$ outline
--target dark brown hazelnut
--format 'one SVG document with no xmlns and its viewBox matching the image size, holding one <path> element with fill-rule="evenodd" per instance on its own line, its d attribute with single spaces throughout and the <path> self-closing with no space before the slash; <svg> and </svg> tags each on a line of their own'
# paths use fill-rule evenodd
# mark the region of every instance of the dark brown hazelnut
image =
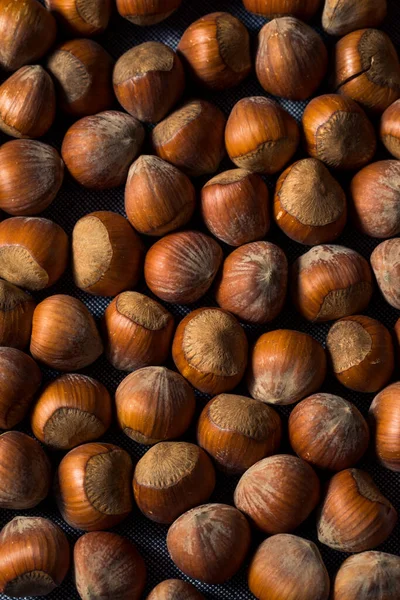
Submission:
<svg viewBox="0 0 400 600">
<path fill-rule="evenodd" d="M 383 114 L 381 119 L 380 134 L 381 139 L 386 148 L 395 158 L 400 159 L 400 99 L 389 106 Z"/>
<path fill-rule="evenodd" d="M 168 579 L 170 580 L 165 580 L 157 585 L 148 596 L 146 600 L 205 600 L 204 596 L 190 583 L 177 579 Z"/>
<path fill-rule="evenodd" d="M 45 0 L 45 4 L 48 10 L 53 13 L 59 23 L 67 33 L 80 37 L 89 37 L 101 33 L 107 28 L 112 10 L 112 0 Z"/>
<path fill-rule="evenodd" d="M 365 28 L 379 26 L 386 17 L 387 9 L 387 0 L 353 0 L 325 0 L 322 22 L 323 27 L 326 32 L 332 35 L 339 36 L 343 36 L 353 31 Z"/>
<path fill-rule="evenodd" d="M 36 304 L 31 296 L 12 284 L 4 280 L 0 280 L 0 346 L 6 346 L 20 349 L 22 350 L 28 346 L 31 334 L 32 322 L 33 314 Z"/>
<path fill-rule="evenodd" d="M 169 17 L 181 4 L 183 0 L 117 0 L 117 8 L 120 15 L 136 25 L 143 26 L 150 26 L 159 23 Z"/>
<path fill-rule="evenodd" d="M 368 551 L 347 558 L 342 564 L 336 575 L 334 582 L 332 600 L 380 600 L 397 600 L 400 587 L 400 557 L 386 553 L 374 551 Z"/>
</svg>

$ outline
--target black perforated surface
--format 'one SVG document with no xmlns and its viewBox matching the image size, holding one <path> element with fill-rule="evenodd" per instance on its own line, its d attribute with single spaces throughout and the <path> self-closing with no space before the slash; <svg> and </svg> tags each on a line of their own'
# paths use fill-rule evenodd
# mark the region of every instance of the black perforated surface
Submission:
<svg viewBox="0 0 400 600">
<path fill-rule="evenodd" d="M 265 21 L 246 12 L 240 0 L 183 0 L 183 7 L 165 22 L 151 28 L 138 28 L 114 14 L 108 31 L 99 40 L 115 59 L 134 45 L 150 40 L 162 41 L 175 48 L 185 27 L 201 16 L 217 10 L 228 11 L 240 18 L 249 29 L 253 39 Z M 148 570 L 148 583 L 144 597 L 158 582 L 171 577 L 184 577 L 169 559 L 165 542 L 167 527 L 155 524 L 145 519 L 135 508 L 133 514 L 113 531 L 128 537 L 134 542 L 145 559 Z M 42 216 L 55 220 L 70 234 L 76 221 L 84 215 L 95 210 L 111 210 L 124 214 L 123 188 L 102 192 L 87 191 L 66 176 L 63 187 L 54 203 Z M 267 327 L 245 326 L 249 341 L 253 342 L 264 331 L 280 328 L 291 328 L 310 333 L 323 344 L 330 324 L 309 324 L 296 314 L 288 302 L 280 317 Z M 370 473 L 384 494 L 400 511 L 400 475 L 379 467 L 370 454 L 358 465 Z M 247 588 L 246 579 L 247 562 L 239 573 L 229 582 L 220 586 L 207 586 L 196 582 L 197 587 L 211 600 L 254 598 Z M 74 295 L 83 300 L 96 318 L 100 318 L 111 299 L 94 297 L 80 291 L 74 285 L 69 270 L 59 283 L 46 293 L 35 294 L 38 301 L 50 293 L 64 293 Z M 237 88 L 222 93 L 203 96 L 215 102 L 227 116 L 235 103 L 242 97 L 265 94 L 253 75 Z M 31 511 L 0 511 L 0 527 L 18 514 L 48 516 L 65 530 L 72 545 L 81 534 L 63 522 L 53 501 L 49 500 Z M 98 379 L 113 393 L 125 374 L 114 370 L 102 356 L 94 365 L 84 371 Z M 345 389 L 332 377 L 328 377 L 321 390 L 340 395 L 355 403 L 365 415 L 373 398 L 372 394 L 357 394 Z M 356 233 L 349 224 L 337 243 L 356 249 L 367 258 L 379 242 Z M 400 314 L 385 303 L 376 290 L 366 314 L 382 321 L 391 330 Z M 273 226 L 267 239 L 276 243 L 284 250 L 290 263 L 308 249 L 291 241 Z M 132 441 L 113 427 L 103 439 L 127 449 L 135 462 L 147 448 Z M 390 10 L 384 29 L 390 35 L 398 50 L 400 42 L 400 0 L 389 0 Z M 238 479 L 219 475 L 216 489 L 210 500 L 233 504 L 233 492 Z M 59 114 L 56 124 L 43 139 L 59 149 L 69 121 Z M 79 598 L 70 575 L 60 588 L 47 597 L 51 600 L 74 600 Z M 340 553 L 318 544 L 329 572 L 332 576 L 346 556 Z M 166 305 L 178 320 L 191 309 L 216 303 L 210 294 L 192 307 Z M 378 549 L 400 555 L 400 527 L 398 526 L 388 541 Z M 315 516 L 313 515 L 294 533 L 316 541 Z M 281 104 L 299 121 L 306 103 L 280 100 Z M 203 227 L 196 215 L 188 226 L 199 229 Z M 277 408 L 286 422 L 291 407 Z M 198 411 L 204 404 L 207 396 L 198 394 Z M 45 371 L 45 381 L 55 377 L 55 372 Z M 53 454 L 54 466 L 62 458 L 62 454 Z M 264 536 L 254 533 L 254 547 Z M 193 428 L 184 438 L 194 441 Z M 226 159 L 220 170 L 233 167 Z M 275 180 L 270 177 L 267 182 L 272 192 Z M 29 424 L 25 422 L 19 429 L 29 432 Z M 235 391 L 248 394 L 244 384 Z M 196 182 L 199 190 L 205 180 L 201 179 Z M 340 180 L 345 187 L 348 182 L 343 176 Z M 380 148 L 381 157 L 387 157 L 384 150 Z M 147 293 L 145 286 L 141 285 L 138 289 Z M 333 40 L 327 39 L 328 46 L 332 46 Z M 394 378 L 400 379 L 398 370 Z M 284 444 L 282 450 L 290 451 Z M 145 240 L 148 245 L 152 238 Z M 0 594 L 1 599 L 8 598 Z"/>
</svg>

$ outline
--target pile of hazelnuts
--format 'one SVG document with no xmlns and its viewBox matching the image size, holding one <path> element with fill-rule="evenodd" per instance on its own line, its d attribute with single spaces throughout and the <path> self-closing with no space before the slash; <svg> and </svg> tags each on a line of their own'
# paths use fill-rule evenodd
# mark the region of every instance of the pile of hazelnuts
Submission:
<svg viewBox="0 0 400 600">
<path fill-rule="evenodd" d="M 368 474 L 356 466 L 370 447 L 384 468 L 400 473 L 400 395 L 399 366 L 400 318 L 391 332 L 377 320 L 363 314 L 376 287 L 389 306 L 400 310 L 400 61 L 391 39 L 379 29 L 387 10 L 385 0 L 242 0 L 246 9 L 269 19 L 259 33 L 254 65 L 258 81 L 268 95 L 242 98 L 227 117 L 209 100 L 183 97 L 188 84 L 201 95 L 230 88 L 247 78 L 254 67 L 248 31 L 238 18 L 224 12 L 209 14 L 192 23 L 182 35 L 177 52 L 157 40 L 136 45 L 115 61 L 93 37 L 107 29 L 113 6 L 107 0 L 0 0 L 0 67 L 9 74 L 0 87 L 0 130 L 14 139 L 0 146 L 0 310 L 0 428 L 7 431 L 0 436 L 0 509 L 28 510 L 53 493 L 64 522 L 83 533 L 73 549 L 74 580 L 81 600 L 140 600 L 145 587 L 146 565 L 131 541 L 108 531 L 139 509 L 150 520 L 169 526 L 166 538 L 170 558 L 186 577 L 210 584 L 224 584 L 249 560 L 248 586 L 258 600 L 400 600 L 400 557 L 374 549 L 389 538 L 397 522 L 397 511 Z M 49 519 L 21 516 L 10 521 L 0 532 L 0 592 L 13 597 L 46 595 L 62 583 L 70 567 L 70 547 L 64 532 Z M 103 209 L 77 220 L 70 240 L 60 225 L 38 215 L 56 201 L 66 172 L 81 186 L 95 191 L 125 186 L 125 216 Z M 182 0 L 115 0 L 118 12 L 136 27 L 158 24 L 178 9 Z M 88 294 L 111 297 L 99 326 L 80 299 L 51 291 L 71 263 L 75 286 Z M 350 553 L 331 582 L 316 544 L 295 534 L 297 528 L 315 511 L 318 540 L 330 548 Z M 284 309 L 287 297 L 306 323 L 331 323 L 324 347 L 306 332 L 274 328 L 274 320 Z M 205 596 L 189 581 L 174 579 L 161 582 L 147 600 L 202 600 Z M 114 369 L 126 373 L 113 398 L 102 383 L 81 372 L 104 353 Z M 345 389 L 374 395 L 367 420 L 348 399 L 321 391 L 328 369 Z M 335 243 L 349 218 L 352 227 L 380 241 L 368 261 L 355 250 Z M 121 431 L 136 443 L 150 447 L 134 467 L 128 451 L 100 440 L 115 419 Z M 266 240 L 272 221 L 289 239 L 308 247 L 289 269 L 284 249 Z M 209 502 L 220 472 L 240 476 L 230 505 Z M 322 37 L 305 22 L 322 12 L 322 28 L 337 39 L 332 51 L 329 77 L 331 94 L 316 95 L 328 72 L 328 52 Z M 51 128 L 57 111 L 74 121 L 65 134 L 60 151 L 38 140 Z M 307 101 L 301 125 L 270 96 Z M 176 325 L 170 306 L 200 303 Z M 266 330 L 249 349 L 245 323 L 263 326 Z M 393 157 L 375 162 L 378 121 L 380 142 Z M 271 206 L 263 174 L 278 176 Z M 274 405 L 294 405 L 286 428 Z M 197 424 L 195 389 L 213 398 L 200 407 Z M 54 476 L 48 454 L 53 450 L 64 453 Z M 43 388 L 41 366 L 60 372 Z M 35 438 L 13 429 L 28 417 Z M 268 536 L 249 557 L 255 530 Z M 194 425 L 198 444 L 178 440 Z M 226 152 L 236 168 L 217 173 Z M 190 228 L 195 209 L 202 220 L 202 232 Z M 308 157 L 292 162 L 301 140 Z M 282 439 L 287 435 L 293 454 L 280 453 Z M 191 180 L 206 176 L 198 198 Z M 349 187 L 344 190 L 336 175 L 349 172 Z M 213 307 L 200 302 L 208 291 L 216 301 Z M 231 393 L 242 382 L 249 396 Z M 146 294 L 136 291 L 144 274 Z M 172 357 L 176 370 L 163 366 Z"/>
</svg>

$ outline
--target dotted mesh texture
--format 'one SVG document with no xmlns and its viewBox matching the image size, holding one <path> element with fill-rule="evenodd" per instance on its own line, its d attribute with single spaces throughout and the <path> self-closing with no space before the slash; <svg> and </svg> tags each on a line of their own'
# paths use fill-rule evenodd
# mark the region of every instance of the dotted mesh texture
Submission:
<svg viewBox="0 0 400 600">
<path fill-rule="evenodd" d="M 144 28 L 135 26 L 114 13 L 109 28 L 98 40 L 116 59 L 133 46 L 149 40 L 157 40 L 176 48 L 183 31 L 195 20 L 209 12 L 227 11 L 241 19 L 249 30 L 254 47 L 258 31 L 266 21 L 247 12 L 239 0 L 183 0 L 182 7 L 166 21 L 156 26 Z M 168 527 L 149 522 L 135 507 L 130 516 L 113 531 L 129 538 L 137 547 L 147 564 L 148 576 L 144 598 L 156 584 L 165 579 L 175 577 L 187 579 L 174 565 L 168 555 L 165 539 Z M 84 215 L 96 210 L 110 210 L 124 214 L 124 187 L 101 192 L 87 190 L 81 187 L 66 174 L 64 184 L 56 200 L 42 215 L 59 223 L 70 237 L 75 222 Z M 300 317 L 288 301 L 282 314 L 266 327 L 244 325 L 250 344 L 266 331 L 281 328 L 290 328 L 309 333 L 324 345 L 330 324 L 310 324 Z M 246 575 L 251 552 L 240 572 L 231 580 L 223 585 L 213 586 L 193 582 L 208 600 L 249 600 L 254 597 L 247 589 Z M 216 103 L 227 116 L 235 103 L 241 98 L 254 95 L 266 95 L 253 74 L 238 87 L 218 94 L 210 94 L 187 88 L 186 95 L 206 98 Z M 358 466 L 370 473 L 385 496 L 400 510 L 400 475 L 382 468 L 376 462 L 369 452 Z M 0 528 L 17 515 L 49 517 L 64 530 L 72 546 L 81 534 L 67 525 L 60 516 L 54 500 L 50 498 L 34 509 L 27 511 L 0 510 Z M 83 293 L 74 286 L 70 269 L 59 283 L 46 292 L 34 294 L 38 302 L 49 294 L 62 293 L 74 295 L 84 302 L 96 318 L 100 319 L 111 298 L 96 297 Z M 317 541 L 314 513 L 295 533 L 317 543 L 329 572 L 333 576 L 347 555 L 331 550 Z M 96 363 L 82 372 L 97 378 L 113 393 L 126 374 L 114 370 L 102 356 Z M 353 248 L 368 258 L 380 241 L 356 233 L 349 223 L 336 243 Z M 329 374 L 321 391 L 340 395 L 353 402 L 366 415 L 374 394 L 355 394 L 341 385 Z M 365 314 L 378 319 L 391 330 L 400 314 L 389 306 L 375 289 L 374 296 Z M 139 445 L 117 430 L 115 424 L 102 439 L 106 442 L 117 444 L 127 450 L 135 463 L 145 452 L 148 447 Z M 273 225 L 267 239 L 279 245 L 285 252 L 291 265 L 299 255 L 307 251 L 306 247 L 291 241 Z M 211 501 L 233 504 L 233 494 L 238 478 L 219 474 Z M 389 0 L 389 14 L 383 27 L 399 50 L 400 40 L 400 0 Z M 60 150 L 62 139 L 71 121 L 60 113 L 54 125 L 43 140 Z M 62 585 L 48 596 L 49 600 L 79 600 L 71 572 Z M 191 310 L 199 307 L 217 305 L 211 292 L 193 306 L 166 305 L 178 321 Z M 397 526 L 390 539 L 378 549 L 400 555 L 400 526 Z M 307 102 L 295 102 L 277 99 L 299 122 Z M 311 24 L 322 34 L 330 49 L 336 41 L 324 35 L 320 27 L 320 14 Z M 187 227 L 206 231 L 197 213 Z M 209 397 L 197 392 L 198 414 Z M 291 407 L 277 407 L 286 425 Z M 253 535 L 253 551 L 265 536 L 256 532 Z M 195 431 L 193 426 L 182 439 L 195 442 Z M 63 454 L 54 452 L 51 456 L 55 470 Z M 49 381 L 58 374 L 54 371 L 44 370 L 44 380 Z M 32 434 L 27 420 L 16 429 Z M 234 392 L 249 395 L 244 382 Z M 269 189 L 273 192 L 276 178 L 266 178 Z M 220 172 L 233 166 L 226 158 L 221 165 Z M 350 178 L 336 175 L 346 189 Z M 199 191 L 207 178 L 200 178 L 194 182 Z M 390 158 L 380 146 L 378 158 Z M 142 282 L 137 289 L 152 296 Z M 291 452 L 285 439 L 280 451 Z M 323 93 L 329 89 L 325 81 L 318 93 Z M 148 245 L 155 241 L 153 237 L 143 240 Z M 304 156 L 301 149 L 293 160 Z M 7 137 L 0 133 L 0 140 L 3 144 Z M 399 379 L 398 369 L 392 380 Z M 9 598 L 0 593 L 0 600 Z M 226 254 L 231 249 L 224 247 Z"/>
</svg>

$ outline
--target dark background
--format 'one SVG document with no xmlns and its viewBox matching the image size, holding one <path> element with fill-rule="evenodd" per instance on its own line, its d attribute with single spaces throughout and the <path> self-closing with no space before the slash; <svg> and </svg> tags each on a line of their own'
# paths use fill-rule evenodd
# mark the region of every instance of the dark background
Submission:
<svg viewBox="0 0 400 600">
<path fill-rule="evenodd" d="M 158 40 L 176 48 L 183 31 L 194 21 L 203 15 L 216 11 L 228 11 L 241 19 L 249 30 L 254 43 L 260 28 L 267 21 L 250 14 L 243 8 L 241 0 L 183 0 L 183 6 L 165 22 L 152 27 L 140 28 L 121 18 L 114 12 L 109 28 L 98 40 L 115 59 L 133 46 L 145 41 Z M 160 581 L 173 577 L 186 578 L 174 565 L 169 558 L 165 542 L 167 527 L 146 520 L 136 507 L 130 516 L 113 531 L 125 536 L 133 541 L 144 558 L 148 569 L 148 582 L 145 595 Z M 124 214 L 124 187 L 103 192 L 91 191 L 81 187 L 66 174 L 62 189 L 50 208 L 41 215 L 59 223 L 70 237 L 74 225 L 80 217 L 96 210 L 111 210 Z M 290 328 L 310 333 L 323 344 L 330 324 L 311 324 L 302 319 L 288 301 L 282 314 L 267 327 L 244 326 L 251 344 L 265 331 L 281 328 Z M 236 89 L 216 94 L 209 94 L 188 88 L 186 95 L 204 97 L 216 103 L 227 116 L 233 106 L 240 98 L 255 95 L 266 95 L 253 74 Z M 369 472 L 385 496 L 400 510 L 400 475 L 380 467 L 370 452 L 358 466 Z M 246 575 L 249 558 L 238 574 L 226 584 L 217 586 L 194 583 L 208 599 L 252 599 L 252 594 L 247 590 Z M 111 299 L 91 296 L 76 289 L 69 269 L 59 283 L 48 290 L 34 295 L 38 302 L 49 294 L 60 293 L 72 294 L 82 300 L 99 320 Z M 1 527 L 18 514 L 49 517 L 64 529 L 72 545 L 82 533 L 72 529 L 62 520 L 53 500 L 49 499 L 34 509 L 27 511 L 0 510 L 0 523 Z M 318 543 L 316 536 L 315 515 L 313 514 L 295 533 L 317 543 L 329 572 L 332 577 L 347 555 L 332 550 Z M 103 357 L 83 372 L 100 380 L 113 393 L 126 374 L 114 370 Z M 380 241 L 358 234 L 349 223 L 336 243 L 354 248 L 367 258 Z M 321 391 L 340 395 L 353 402 L 366 415 L 374 395 L 353 393 L 342 386 L 332 377 L 328 376 Z M 386 303 L 376 289 L 370 305 L 365 314 L 378 319 L 391 330 L 400 314 Z M 309 248 L 291 241 L 273 225 L 266 239 L 276 243 L 285 251 L 290 264 Z M 129 452 L 134 462 L 148 449 L 132 441 L 113 426 L 102 441 L 118 444 Z M 389 0 L 389 13 L 383 28 L 389 34 L 399 52 L 400 36 L 400 0 Z M 211 501 L 233 504 L 233 494 L 238 478 L 220 475 Z M 59 149 L 66 130 L 72 121 L 59 113 L 56 122 L 43 140 Z M 49 600 L 79 600 L 70 574 L 61 587 L 48 596 Z M 175 315 L 177 322 L 189 311 L 200 306 L 215 305 L 214 296 L 210 293 L 192 307 L 165 305 Z M 379 550 L 400 555 L 400 526 L 397 526 L 391 537 Z M 278 100 L 299 122 L 307 103 Z M 196 214 L 187 228 L 204 229 Z M 197 397 L 199 413 L 209 397 L 199 393 Z M 277 407 L 286 424 L 291 407 Z M 256 532 L 253 537 L 253 548 L 266 537 Z M 47 370 L 43 373 L 45 382 L 55 377 L 58 373 Z M 381 143 L 376 158 L 389 158 Z M 64 454 L 53 452 L 52 457 L 55 467 Z M 31 434 L 28 420 L 17 428 Z M 332 50 L 335 40 L 324 35 L 328 48 Z M 226 158 L 219 171 L 234 167 Z M 346 189 L 350 178 L 336 175 Z M 320 32 L 320 14 L 311 22 Z M 276 178 L 266 178 L 271 194 Z M 200 178 L 195 183 L 198 191 L 208 178 Z M 194 428 L 183 439 L 195 441 Z M 235 392 L 249 394 L 243 383 Z M 143 282 L 137 289 L 150 295 Z M 144 242 L 149 246 L 156 239 L 147 237 Z M 285 441 L 281 451 L 291 452 Z M 392 380 L 400 379 L 398 368 Z M 319 93 L 329 90 L 324 83 Z M 303 156 L 301 149 L 293 160 Z M 5 142 L 7 136 L 1 134 L 0 141 Z M 0 594 L 1 600 L 8 597 Z"/>
</svg>

